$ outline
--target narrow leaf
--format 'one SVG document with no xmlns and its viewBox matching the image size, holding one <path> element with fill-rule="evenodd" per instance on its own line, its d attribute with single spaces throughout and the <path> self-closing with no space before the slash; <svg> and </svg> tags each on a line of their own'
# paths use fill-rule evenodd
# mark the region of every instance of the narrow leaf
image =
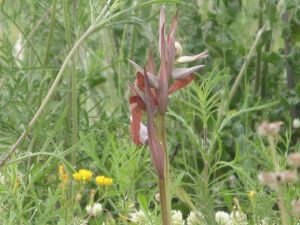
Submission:
<svg viewBox="0 0 300 225">
<path fill-rule="evenodd" d="M 152 74 L 148 72 L 149 84 L 150 82 L 151 87 L 155 87 L 153 88 L 158 89 L 158 77 L 153 74 Z M 134 62 L 130 60 L 129 61 L 134 68 L 144 76 L 144 72 L 142 68 L 139 65 Z"/>
</svg>

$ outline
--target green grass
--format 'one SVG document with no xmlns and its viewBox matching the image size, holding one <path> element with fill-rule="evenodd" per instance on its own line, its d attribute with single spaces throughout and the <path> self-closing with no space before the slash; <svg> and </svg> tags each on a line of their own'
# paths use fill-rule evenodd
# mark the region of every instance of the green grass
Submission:
<svg viewBox="0 0 300 225">
<path fill-rule="evenodd" d="M 299 129 L 292 128 L 293 118 L 289 112 L 294 108 L 298 113 L 300 100 L 299 71 L 299 8 L 296 0 L 286 1 L 263 1 L 263 31 L 258 23 L 259 0 L 208 1 L 152 0 L 90 0 L 36 1 L 1 0 L 0 5 L 0 157 L 2 163 L 0 185 L 0 224 L 82 224 L 83 220 L 89 220 L 89 224 L 134 224 L 129 218 L 135 210 L 143 210 L 149 224 L 161 225 L 159 202 L 155 198 L 158 192 L 156 175 L 147 146 L 137 147 L 131 142 L 129 102 L 130 90 L 127 82 L 133 82 L 135 73 L 127 59 L 132 59 L 140 65 L 146 64 L 147 49 L 152 47 L 158 64 L 158 22 L 160 5 L 165 4 L 168 24 L 173 14 L 179 9 L 179 24 L 176 38 L 181 44 L 185 55 L 209 50 L 209 57 L 202 62 L 207 66 L 198 73 L 192 84 L 170 96 L 169 107 L 166 115 L 168 148 L 171 161 L 171 182 L 172 210 L 180 210 L 185 220 L 191 211 L 203 215 L 207 225 L 216 225 L 215 216 L 216 211 L 232 212 L 241 211 L 247 214 L 248 224 L 259 225 L 262 219 L 268 218 L 267 224 L 281 224 L 276 191 L 260 183 L 257 178 L 260 171 L 274 171 L 268 140 L 258 136 L 256 130 L 263 120 L 285 122 L 276 140 L 276 149 L 281 171 L 287 169 L 287 157 L 290 152 L 300 152 Z M 288 224 L 295 225 L 298 219 L 294 216 L 292 202 L 300 197 L 299 183 L 283 185 L 283 198 L 288 214 Z M 71 174 L 82 168 L 93 171 L 93 180 L 84 184 L 75 182 Z M 88 217 L 86 206 L 94 201 L 101 203 L 104 209 L 97 218 Z M 97 186 L 94 179 L 98 174 L 113 178 L 112 186 Z M 286 62 L 290 65 L 294 74 L 294 87 L 288 88 L 286 84 Z M 69 178 L 63 189 L 57 168 L 63 164 Z M 259 83 L 255 81 L 258 60 L 261 64 L 261 79 Z M 287 56 L 284 44 L 285 37 L 289 40 L 292 50 Z M 289 24 L 283 24 L 282 14 L 287 10 L 290 15 Z M 256 191 L 255 197 L 249 198 L 248 191 Z M 90 197 L 93 190 L 97 193 Z"/>
</svg>

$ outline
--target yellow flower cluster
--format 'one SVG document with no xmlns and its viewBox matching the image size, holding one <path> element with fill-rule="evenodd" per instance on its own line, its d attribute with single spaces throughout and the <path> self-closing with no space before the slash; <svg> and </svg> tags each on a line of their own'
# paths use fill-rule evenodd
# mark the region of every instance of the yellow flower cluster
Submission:
<svg viewBox="0 0 300 225">
<path fill-rule="evenodd" d="M 93 174 L 92 171 L 84 169 L 81 169 L 77 172 L 73 173 L 73 175 L 72 175 L 75 181 L 81 181 L 86 182 L 90 181 Z M 95 179 L 95 180 L 98 185 L 111 186 L 113 182 L 113 179 L 108 177 L 102 176 L 97 176 Z"/>
<path fill-rule="evenodd" d="M 103 176 L 97 176 L 96 179 L 95 178 L 97 184 L 100 185 L 111 186 L 113 181 L 112 178 L 110 178 Z"/>
<path fill-rule="evenodd" d="M 90 170 L 82 169 L 78 170 L 80 171 L 74 173 L 73 176 L 73 177 L 75 181 L 79 181 L 88 182 L 91 178 L 93 174 Z"/>
</svg>

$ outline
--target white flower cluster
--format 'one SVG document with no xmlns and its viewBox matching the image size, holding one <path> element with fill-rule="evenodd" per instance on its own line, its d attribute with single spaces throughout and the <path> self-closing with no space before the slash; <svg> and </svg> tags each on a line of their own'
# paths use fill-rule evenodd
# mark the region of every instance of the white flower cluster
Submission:
<svg viewBox="0 0 300 225">
<path fill-rule="evenodd" d="M 215 214 L 215 219 L 218 225 L 248 225 L 247 217 L 246 214 L 240 211 L 235 211 L 229 214 L 229 213 L 222 211 L 217 211 Z M 180 211 L 176 210 L 172 210 L 171 215 L 172 225 L 209 225 L 205 222 L 204 217 L 201 213 L 192 211 L 189 215 L 186 220 L 183 219 L 182 214 Z M 141 210 L 137 211 L 136 209 L 136 211 L 130 214 L 130 220 L 134 223 L 138 225 L 150 225 L 151 223 L 145 213 Z M 261 222 L 261 225 L 265 225 L 267 220 L 263 219 Z"/>
<path fill-rule="evenodd" d="M 94 217 L 98 217 L 99 215 L 102 211 L 102 205 L 100 203 L 96 203 L 92 205 L 88 205 L 86 208 L 87 214 L 90 216 Z"/>
</svg>

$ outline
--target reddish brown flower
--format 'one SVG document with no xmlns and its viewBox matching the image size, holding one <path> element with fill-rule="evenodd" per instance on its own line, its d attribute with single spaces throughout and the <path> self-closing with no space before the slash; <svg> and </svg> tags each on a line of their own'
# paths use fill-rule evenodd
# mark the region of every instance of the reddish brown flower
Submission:
<svg viewBox="0 0 300 225">
<path fill-rule="evenodd" d="M 175 36 L 177 25 L 177 21 L 178 13 L 173 17 L 168 35 L 165 35 L 165 14 L 164 9 L 162 6 L 160 11 L 159 32 L 159 42 L 160 64 L 159 76 L 156 75 L 154 60 L 152 53 L 152 51 L 149 51 L 148 58 L 148 62 L 145 70 L 133 61 L 129 61 L 136 70 L 137 70 L 136 75 L 135 83 L 130 85 L 133 95 L 129 98 L 131 114 L 131 133 L 134 143 L 138 145 L 146 144 L 148 135 L 141 129 L 142 123 L 141 125 L 142 113 L 147 110 L 148 115 L 148 110 L 146 104 L 146 98 L 153 100 L 153 114 L 157 113 L 162 114 L 166 112 L 168 101 L 168 95 L 188 85 L 194 78 L 193 73 L 203 67 L 205 65 L 200 65 L 189 68 L 175 68 L 175 64 L 186 63 L 202 59 L 208 56 L 207 51 L 201 53 L 193 56 L 181 56 L 177 53 L 182 51 L 175 48 L 181 48 L 180 43 L 175 44 Z M 149 82 L 149 97 L 145 91 L 146 78 Z M 148 120 L 148 127 L 149 125 L 149 118 Z"/>
</svg>

